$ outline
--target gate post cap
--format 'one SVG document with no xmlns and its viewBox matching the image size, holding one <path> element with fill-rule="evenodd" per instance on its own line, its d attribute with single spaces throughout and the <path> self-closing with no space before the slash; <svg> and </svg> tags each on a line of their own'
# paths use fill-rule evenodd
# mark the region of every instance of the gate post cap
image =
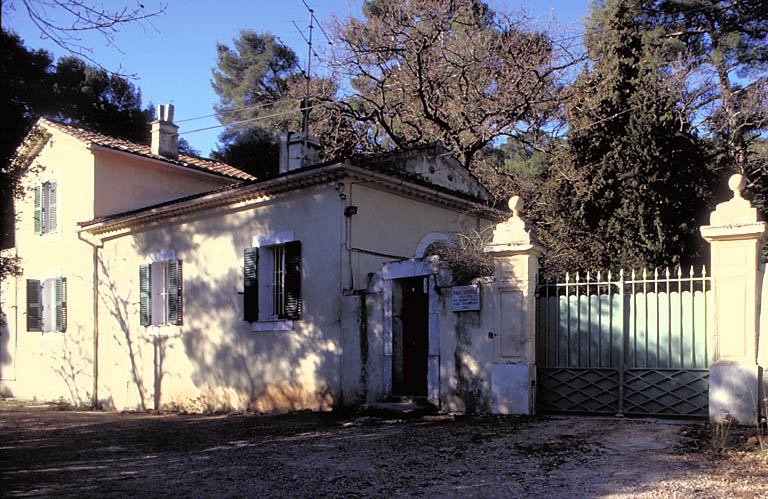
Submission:
<svg viewBox="0 0 768 499">
<path fill-rule="evenodd" d="M 728 186 L 734 193 L 734 198 L 742 198 L 741 193 L 746 185 L 746 181 L 743 175 L 737 173 L 731 176 L 728 181 Z"/>
<path fill-rule="evenodd" d="M 513 216 L 518 216 L 524 207 L 524 203 L 523 199 L 519 196 L 512 196 L 508 202 L 508 206 L 513 213 Z"/>
</svg>

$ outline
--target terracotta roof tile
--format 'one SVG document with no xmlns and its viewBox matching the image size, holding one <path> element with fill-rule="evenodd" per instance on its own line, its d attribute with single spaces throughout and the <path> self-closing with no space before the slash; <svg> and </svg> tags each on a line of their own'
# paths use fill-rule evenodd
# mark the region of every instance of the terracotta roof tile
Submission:
<svg viewBox="0 0 768 499">
<path fill-rule="evenodd" d="M 41 118 L 38 123 L 51 128 L 56 129 L 87 143 L 122 151 L 166 162 L 196 170 L 212 173 L 239 180 L 256 180 L 253 176 L 228 164 L 208 159 L 183 154 L 179 154 L 178 160 L 168 158 L 152 153 L 149 145 L 140 144 L 124 139 L 109 136 L 45 118 Z"/>
</svg>

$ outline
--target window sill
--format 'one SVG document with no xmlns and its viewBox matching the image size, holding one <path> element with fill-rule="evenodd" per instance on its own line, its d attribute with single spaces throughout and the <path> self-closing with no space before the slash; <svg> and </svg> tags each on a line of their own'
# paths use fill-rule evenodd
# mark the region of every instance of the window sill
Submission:
<svg viewBox="0 0 768 499">
<path fill-rule="evenodd" d="M 40 237 L 42 241 L 48 242 L 59 241 L 62 239 L 62 235 L 60 231 L 56 230 L 58 231 L 47 232 L 36 234 L 36 237 Z"/>
<path fill-rule="evenodd" d="M 66 333 L 58 331 L 40 331 L 42 332 L 37 332 L 40 336 L 43 341 L 61 341 Z"/>
<path fill-rule="evenodd" d="M 255 332 L 286 331 L 292 331 L 294 328 L 294 320 L 275 320 L 273 321 L 260 321 L 252 323 L 252 331 Z"/>
<path fill-rule="evenodd" d="M 168 325 L 152 325 L 150 326 L 145 326 L 147 332 L 149 336 L 166 337 L 179 335 L 181 330 L 180 326 Z"/>
</svg>

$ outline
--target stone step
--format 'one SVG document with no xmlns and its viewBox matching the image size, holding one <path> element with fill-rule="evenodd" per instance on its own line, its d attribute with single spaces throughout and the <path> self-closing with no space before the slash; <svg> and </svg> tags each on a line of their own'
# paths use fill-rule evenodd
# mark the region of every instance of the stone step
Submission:
<svg viewBox="0 0 768 499">
<path fill-rule="evenodd" d="M 437 408 L 424 398 L 422 399 L 411 399 L 403 401 L 387 401 L 375 402 L 362 405 L 360 409 L 361 413 L 368 415 L 391 418 L 404 419 L 408 419 L 422 417 L 428 415 L 433 415 L 437 413 Z"/>
</svg>

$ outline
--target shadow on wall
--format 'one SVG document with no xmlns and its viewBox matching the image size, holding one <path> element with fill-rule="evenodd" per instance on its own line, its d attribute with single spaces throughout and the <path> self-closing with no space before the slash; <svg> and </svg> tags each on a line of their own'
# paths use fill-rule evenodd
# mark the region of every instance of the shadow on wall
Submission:
<svg viewBox="0 0 768 499">
<path fill-rule="evenodd" d="M 0 380 L 11 378 L 14 374 L 13 371 L 12 358 L 9 350 L 11 347 L 10 335 L 11 333 L 8 326 L 7 316 L 4 311 L 0 310 Z M 0 395 L 10 395 L 1 391 L 0 391 Z"/>
<path fill-rule="evenodd" d="M 92 364 L 89 360 L 93 345 L 85 339 L 81 331 L 75 334 L 70 331 L 62 333 L 44 333 L 62 335 L 62 341 L 58 343 L 57 349 L 52 352 L 53 370 L 56 374 L 65 384 L 70 394 L 70 398 L 75 405 L 82 406 L 91 405 L 91 392 L 84 388 L 92 376 Z"/>
<path fill-rule="evenodd" d="M 112 317 L 117 327 L 113 333 L 113 340 L 126 356 L 129 363 L 131 382 L 136 392 L 138 402 L 141 409 L 147 410 L 146 402 L 147 392 L 142 369 L 143 363 L 141 342 L 146 343 L 150 339 L 135 337 L 131 334 L 129 317 L 138 313 L 138 307 L 134 304 L 129 303 L 125 296 L 130 296 L 129 290 L 122 289 L 111 277 L 103 259 L 99 257 L 99 297 L 101 301 L 100 310 L 106 310 Z M 116 407 L 113 391 L 122 388 L 117 386 L 109 386 L 110 396 L 105 405 L 112 408 Z M 100 363 L 100 377 L 105 371 L 105 367 L 121 359 L 115 359 L 101 358 Z"/>
<path fill-rule="evenodd" d="M 458 314 L 456 321 L 456 347 L 454 353 L 456 384 L 456 394 L 465 404 L 465 412 L 472 414 L 490 413 L 493 409 L 488 395 L 489 389 L 481 376 L 480 369 L 480 363 L 474 354 L 477 347 L 473 342 L 483 337 L 477 333 L 481 331 L 482 323 L 479 311 L 468 311 Z M 444 300 L 447 305 L 444 310 L 450 308 L 450 300 Z M 489 288 L 484 292 L 489 293 Z M 450 293 L 451 288 L 447 288 Z"/>
<path fill-rule="evenodd" d="M 340 328 L 336 309 L 327 317 L 307 306 L 293 331 L 253 332 L 250 323 L 243 321 L 242 270 L 243 249 L 251 246 L 253 234 L 275 232 L 272 227 L 261 225 L 256 230 L 254 217 L 218 216 L 210 219 L 197 219 L 194 223 L 172 227 L 171 247 L 183 264 L 183 322 L 180 337 L 138 339 L 130 334 L 128 316 L 138 314 L 138 307 L 125 302 L 114 282 L 106 282 L 105 305 L 120 326 L 122 346 L 130 359 L 133 380 L 140 399 L 145 400 L 149 386 L 141 376 L 143 362 L 152 362 L 154 366 L 154 402 L 157 409 L 166 406 L 185 409 L 250 409 L 263 412 L 305 409 L 328 410 L 337 402 L 340 372 L 338 339 L 327 333 Z M 134 249 L 140 256 L 169 247 L 167 232 L 163 234 L 150 233 L 134 238 Z M 304 284 L 313 271 L 303 257 Z M 149 358 L 147 343 L 152 343 L 153 358 Z M 182 387 L 194 386 L 194 394 Z M 171 355 L 174 346 L 180 349 Z M 144 328 L 138 328 L 141 337 Z"/>
</svg>

